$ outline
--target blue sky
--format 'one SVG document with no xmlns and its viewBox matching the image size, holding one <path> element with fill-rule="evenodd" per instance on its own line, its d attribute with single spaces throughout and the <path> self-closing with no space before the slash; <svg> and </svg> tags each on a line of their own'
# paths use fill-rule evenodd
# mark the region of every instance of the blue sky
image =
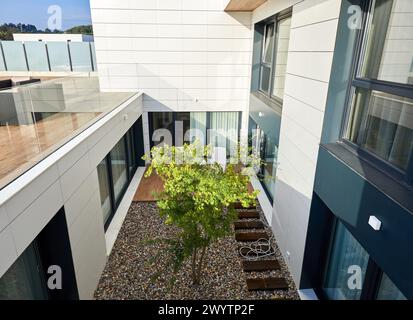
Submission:
<svg viewBox="0 0 413 320">
<path fill-rule="evenodd" d="M 0 24 L 7 23 L 16 23 L 33 24 L 39 29 L 45 29 L 47 26 L 49 16 L 47 11 L 49 6 L 54 5 L 59 5 L 62 9 L 62 26 L 64 30 L 78 25 L 91 24 L 89 0 L 11 0 L 9 1 L 2 1 L 0 12 Z"/>
</svg>

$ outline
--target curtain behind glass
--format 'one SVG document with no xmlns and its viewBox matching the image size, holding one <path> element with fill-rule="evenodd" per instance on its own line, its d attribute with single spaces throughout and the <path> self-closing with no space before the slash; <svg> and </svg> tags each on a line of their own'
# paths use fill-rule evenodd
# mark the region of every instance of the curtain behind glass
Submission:
<svg viewBox="0 0 413 320">
<path fill-rule="evenodd" d="M 239 112 L 211 112 L 210 129 L 210 142 L 213 146 L 218 147 L 222 147 L 227 149 L 227 154 L 229 154 L 235 149 L 238 144 L 239 128 Z"/>
<path fill-rule="evenodd" d="M 329 260 L 328 268 L 323 290 L 329 299 L 336 300 L 359 300 L 361 296 L 361 289 L 354 289 L 349 287 L 348 282 L 351 275 L 354 274 L 353 267 L 360 268 L 362 277 L 361 286 L 362 287 L 364 280 L 368 262 L 369 256 L 363 248 L 345 227 L 342 223 L 338 221 L 336 228 L 332 247 Z"/>
<path fill-rule="evenodd" d="M 371 91 L 362 89 L 357 89 L 353 105 L 353 114 L 351 118 L 351 124 L 349 136 L 350 140 L 375 154 L 381 158 L 404 170 L 407 168 L 408 163 L 411 151 L 413 147 L 413 100 L 406 98 L 375 91 Z"/>
<path fill-rule="evenodd" d="M 191 132 L 189 137 L 186 137 L 186 141 L 192 142 L 196 139 L 198 139 L 201 143 L 206 144 L 206 139 L 207 135 L 206 128 L 207 115 L 206 112 L 191 112 L 190 115 L 190 128 Z"/>
</svg>

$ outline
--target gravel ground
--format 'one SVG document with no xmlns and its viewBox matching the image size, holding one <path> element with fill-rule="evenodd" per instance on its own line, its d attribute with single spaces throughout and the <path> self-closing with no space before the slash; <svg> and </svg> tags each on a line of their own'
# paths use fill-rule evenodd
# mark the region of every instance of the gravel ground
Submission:
<svg viewBox="0 0 413 320">
<path fill-rule="evenodd" d="M 152 240 L 162 237 L 171 237 L 177 229 L 164 225 L 159 215 L 155 203 L 132 203 L 101 278 L 95 294 L 95 299 L 215 299 L 298 299 L 298 294 L 278 248 L 275 243 L 277 259 L 281 266 L 281 270 L 277 271 L 248 273 L 248 277 L 254 277 L 266 275 L 284 277 L 290 285 L 289 290 L 251 292 L 247 291 L 246 280 L 247 274 L 241 269 L 241 260 L 237 251 L 239 244 L 235 240 L 234 236 L 227 237 L 212 245 L 207 252 L 207 264 L 203 274 L 202 283 L 198 286 L 192 285 L 189 264 L 185 264 L 184 268 L 177 273 L 175 285 L 170 286 L 171 272 L 166 270 L 163 263 L 166 259 L 166 254 L 159 243 L 149 245 L 148 240 Z M 161 276 L 155 280 L 151 277 L 160 272 Z M 157 261 L 151 261 L 155 255 Z"/>
</svg>

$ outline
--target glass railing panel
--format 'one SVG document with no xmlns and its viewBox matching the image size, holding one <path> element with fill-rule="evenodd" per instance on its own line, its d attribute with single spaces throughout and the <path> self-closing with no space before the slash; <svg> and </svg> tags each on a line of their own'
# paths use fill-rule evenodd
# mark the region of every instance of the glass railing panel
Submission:
<svg viewBox="0 0 413 320">
<path fill-rule="evenodd" d="M 17 71 L 27 71 L 26 57 L 24 51 L 23 43 L 19 41 L 2 41 L 2 46 L 4 54 L 6 65 L 8 70 Z"/>
<path fill-rule="evenodd" d="M 70 62 L 68 46 L 67 42 L 48 42 L 47 45 L 49 56 L 50 65 L 51 71 L 71 71 L 71 66 Z"/>
<path fill-rule="evenodd" d="M 80 72 L 87 72 L 92 71 L 92 60 L 89 42 L 69 42 L 70 55 L 72 64 L 72 70 Z"/>
<path fill-rule="evenodd" d="M 30 71 L 49 71 L 49 66 L 45 42 L 35 41 L 31 41 L 29 42 L 25 42 L 24 44 L 26 52 L 28 66 Z"/>
</svg>

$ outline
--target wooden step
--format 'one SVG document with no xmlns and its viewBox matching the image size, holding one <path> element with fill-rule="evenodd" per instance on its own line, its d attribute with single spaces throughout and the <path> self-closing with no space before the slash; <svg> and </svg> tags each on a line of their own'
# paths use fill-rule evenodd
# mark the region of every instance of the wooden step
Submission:
<svg viewBox="0 0 413 320">
<path fill-rule="evenodd" d="M 259 232 L 236 232 L 235 235 L 236 240 L 242 242 L 256 241 L 260 239 L 264 239 L 268 240 L 269 238 L 268 234 L 266 232 L 262 231 L 257 231 Z"/>
<path fill-rule="evenodd" d="M 244 229 L 263 229 L 264 227 L 264 225 L 262 221 L 258 220 L 253 220 L 251 221 L 238 221 L 234 222 L 234 226 L 235 230 Z"/>
<path fill-rule="evenodd" d="M 243 269 L 245 272 L 260 271 L 275 270 L 279 270 L 280 266 L 277 260 L 273 259 L 271 260 L 246 260 L 242 261 Z"/>
<path fill-rule="evenodd" d="M 238 212 L 238 215 L 239 219 L 259 219 L 260 217 L 259 213 L 258 212 L 254 210 L 249 210 L 251 211 L 246 211 Z"/>
<path fill-rule="evenodd" d="M 243 207 L 241 203 L 236 203 L 232 206 L 236 209 L 249 209 L 253 210 L 251 209 L 256 209 L 256 206 L 246 207 L 248 208 Z"/>
<path fill-rule="evenodd" d="M 269 277 L 267 278 L 247 279 L 247 286 L 249 291 L 268 290 L 286 290 L 288 289 L 288 285 L 287 281 L 283 278 L 279 278 Z"/>
</svg>

